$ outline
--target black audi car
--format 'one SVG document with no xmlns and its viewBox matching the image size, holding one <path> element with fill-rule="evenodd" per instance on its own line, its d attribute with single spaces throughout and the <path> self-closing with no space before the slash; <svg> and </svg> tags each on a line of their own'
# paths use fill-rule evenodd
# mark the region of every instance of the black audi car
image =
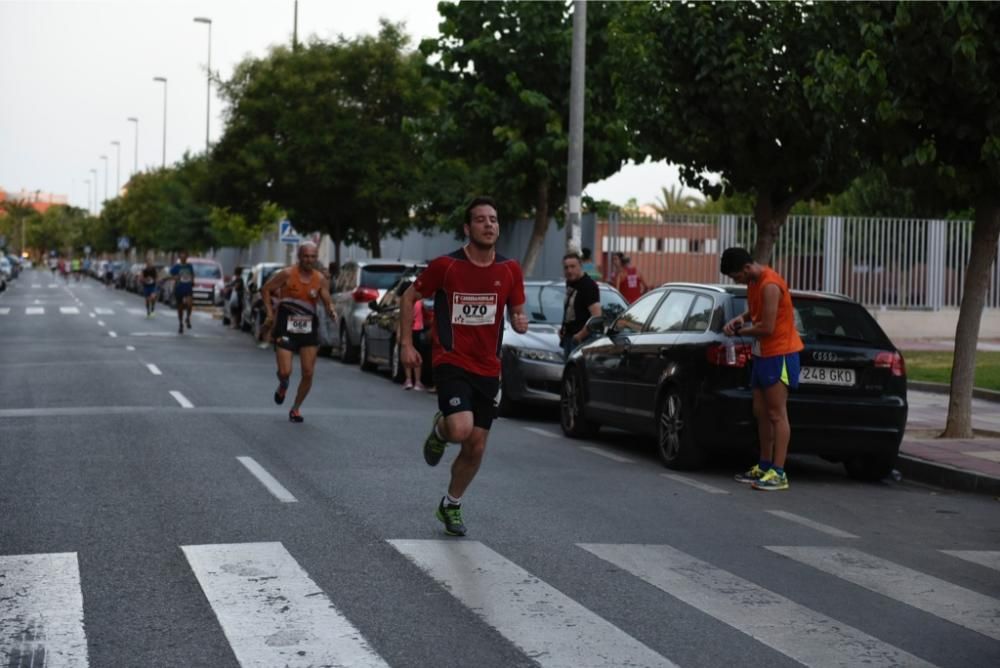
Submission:
<svg viewBox="0 0 1000 668">
<path fill-rule="evenodd" d="M 721 332 L 725 322 L 746 310 L 745 286 L 669 283 L 644 295 L 611 323 L 595 317 L 588 325 L 603 336 L 573 352 L 564 370 L 561 389 L 561 424 L 566 435 L 585 438 L 603 424 L 654 436 L 662 463 L 671 468 L 696 468 L 714 451 L 751 448 L 757 441 L 750 385 L 751 339 L 728 337 Z M 814 454 L 844 463 L 849 474 L 857 479 L 877 480 L 890 473 L 904 432 L 907 415 L 906 378 L 903 357 L 863 306 L 841 295 L 792 291 L 796 326 L 804 342 L 799 388 L 789 393 L 788 409 L 792 432 L 790 452 Z"/>
</svg>

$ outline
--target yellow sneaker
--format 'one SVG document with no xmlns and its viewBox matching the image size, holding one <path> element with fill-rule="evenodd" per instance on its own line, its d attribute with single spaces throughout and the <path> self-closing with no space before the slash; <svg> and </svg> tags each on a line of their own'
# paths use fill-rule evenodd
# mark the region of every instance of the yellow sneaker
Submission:
<svg viewBox="0 0 1000 668">
<path fill-rule="evenodd" d="M 759 465 L 755 464 L 751 469 L 743 473 L 740 473 L 735 476 L 735 480 L 738 482 L 750 484 L 759 480 L 764 476 L 765 472 Z"/>
<path fill-rule="evenodd" d="M 779 474 L 774 469 L 769 469 L 761 479 L 752 483 L 753 489 L 763 491 L 781 491 L 786 490 L 790 487 L 785 472 Z"/>
</svg>

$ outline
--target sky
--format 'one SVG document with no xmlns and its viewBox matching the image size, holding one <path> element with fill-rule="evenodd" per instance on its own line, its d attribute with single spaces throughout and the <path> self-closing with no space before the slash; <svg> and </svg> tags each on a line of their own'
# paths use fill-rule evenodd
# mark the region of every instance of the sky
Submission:
<svg viewBox="0 0 1000 668">
<path fill-rule="evenodd" d="M 166 163 L 178 160 L 185 151 L 204 151 L 206 126 L 206 65 L 208 54 L 208 26 L 194 21 L 195 17 L 211 18 L 211 68 L 226 80 L 237 63 L 248 56 L 262 57 L 272 45 L 291 42 L 294 18 L 294 0 L 98 0 L 0 0 L 0 189 L 38 191 L 67 195 L 71 204 L 85 208 L 89 204 L 87 180 L 96 177 L 98 199 L 115 194 L 118 184 L 127 182 L 137 158 L 139 169 L 159 166 L 163 160 L 164 91 L 166 87 Z M 438 36 L 437 0 L 298 0 L 298 31 L 300 42 L 311 36 L 323 39 L 376 33 L 380 17 L 405 24 L 415 47 L 422 38 Z M 621 204 L 634 196 L 640 204 L 655 202 L 663 187 L 677 183 L 677 169 L 664 163 L 629 165 L 609 179 L 585 186 L 585 194 Z M 223 132 L 222 104 L 212 89 L 209 133 L 213 143 Z M 138 124 L 127 121 L 128 116 L 139 118 Z M 165 76 L 166 86 L 153 80 Z"/>
</svg>

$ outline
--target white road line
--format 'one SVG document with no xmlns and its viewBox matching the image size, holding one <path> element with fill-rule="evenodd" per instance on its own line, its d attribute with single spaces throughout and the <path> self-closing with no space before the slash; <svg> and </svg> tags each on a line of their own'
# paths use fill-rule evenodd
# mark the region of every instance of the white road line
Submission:
<svg viewBox="0 0 1000 668">
<path fill-rule="evenodd" d="M 58 284 L 54 284 L 54 283 L 52 284 L 48 284 L 48 288 L 57 288 L 59 287 Z"/>
<path fill-rule="evenodd" d="M 144 315 L 147 313 L 144 310 L 135 308 L 130 308 L 126 310 L 129 314 L 136 315 Z"/>
<path fill-rule="evenodd" d="M 359 630 L 346 618 L 280 543 L 259 543 L 182 546 L 183 551 L 241 666 L 286 666 L 292 668 L 326 665 L 347 666 L 362 668 L 382 668 L 388 666 L 363 638 Z"/>
<path fill-rule="evenodd" d="M 297 503 L 297 498 L 293 495 L 267 471 L 251 457 L 241 456 L 236 458 L 253 475 L 277 498 L 284 503 Z"/>
<path fill-rule="evenodd" d="M 2 307 L 4 308 L 0 308 L 0 315 L 6 315 L 10 313 L 10 307 Z"/>
<path fill-rule="evenodd" d="M 102 327 L 106 326 L 105 322 L 98 319 L 97 324 Z"/>
<path fill-rule="evenodd" d="M 922 660 L 863 632 L 796 603 L 769 590 L 666 545 L 579 544 L 581 548 L 619 567 L 704 613 L 727 624 L 775 650 L 807 666 L 835 666 L 847 668 L 860 665 L 873 666 L 932 666 Z"/>
<path fill-rule="evenodd" d="M 25 311 L 26 315 L 41 315 L 45 313 L 44 307 L 26 307 Z"/>
<path fill-rule="evenodd" d="M 855 539 L 859 538 L 858 536 L 831 526 L 814 521 L 802 516 L 785 511 L 779 510 L 767 510 L 766 512 L 773 515 L 792 522 L 811 528 L 815 530 L 838 538 Z"/>
<path fill-rule="evenodd" d="M 77 307 L 67 307 L 63 306 L 65 307 L 60 307 L 60 313 L 65 314 L 79 314 L 80 312 Z"/>
<path fill-rule="evenodd" d="M 42 287 L 41 284 L 36 284 L 38 283 L 30 285 L 33 288 L 40 288 Z"/>
<path fill-rule="evenodd" d="M 107 308 L 94 308 L 95 312 L 100 315 L 114 315 L 114 310 Z"/>
<path fill-rule="evenodd" d="M 129 345 L 125 347 L 127 351 L 135 351 L 135 347 L 130 345 Z"/>
<path fill-rule="evenodd" d="M 146 365 L 150 372 L 154 375 L 158 376 L 163 375 L 161 371 L 156 365 L 151 363 L 147 363 Z"/>
<path fill-rule="evenodd" d="M 96 318 L 96 314 L 92 312 L 88 315 L 92 318 Z"/>
<path fill-rule="evenodd" d="M 87 642 L 83 622 L 83 604 L 77 553 L 52 553 L 14 556 L 0 556 L 0 636 L 0 663 L 4 666 L 28 666 L 41 665 L 71 668 L 86 668 L 88 664 Z"/>
<path fill-rule="evenodd" d="M 534 427 L 524 427 L 525 430 L 539 435 L 551 438 L 561 438 L 560 435 L 545 429 Z"/>
<path fill-rule="evenodd" d="M 767 549 L 862 587 L 987 636 L 1000 641 L 1000 601 L 942 580 L 851 548 L 785 547 L 766 546 Z"/>
<path fill-rule="evenodd" d="M 731 493 L 722 489 L 682 475 L 674 474 L 662 473 L 661 476 L 675 481 L 684 484 L 688 485 L 709 493 L 726 495 Z"/>
<path fill-rule="evenodd" d="M 194 406 L 181 392 L 177 391 L 170 391 L 171 396 L 173 396 L 178 403 L 184 408 L 193 408 Z"/>
<path fill-rule="evenodd" d="M 1000 571 L 1000 551 L 978 551 L 956 550 L 942 550 L 942 552 L 951 556 L 971 562 L 989 568 Z"/>
<path fill-rule="evenodd" d="M 117 338 L 117 333 L 113 331 L 109 331 L 108 333 L 111 338 Z"/>
<path fill-rule="evenodd" d="M 467 607 L 544 668 L 567 668 L 635 666 L 675 666 L 671 662 L 617 627 L 479 542 L 472 541 L 408 540 L 388 540 L 390 544 L 438 582 Z"/>
<path fill-rule="evenodd" d="M 632 459 L 617 455 L 597 447 L 589 446 L 580 446 L 580 449 L 622 463 L 635 463 Z"/>
</svg>

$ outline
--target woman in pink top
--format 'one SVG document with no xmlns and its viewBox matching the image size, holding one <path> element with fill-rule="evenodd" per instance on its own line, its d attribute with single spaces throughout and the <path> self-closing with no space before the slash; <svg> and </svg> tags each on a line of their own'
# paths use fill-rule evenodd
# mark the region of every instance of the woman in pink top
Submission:
<svg viewBox="0 0 1000 668">
<path fill-rule="evenodd" d="M 404 366 L 405 378 L 403 386 L 403 390 L 409 390 L 426 391 L 427 388 L 423 385 L 420 379 L 421 371 L 419 368 L 412 368 Z M 412 330 L 414 344 L 419 346 L 423 343 L 421 339 L 424 327 L 423 309 L 423 305 L 419 303 L 414 305 L 414 314 Z"/>
</svg>

